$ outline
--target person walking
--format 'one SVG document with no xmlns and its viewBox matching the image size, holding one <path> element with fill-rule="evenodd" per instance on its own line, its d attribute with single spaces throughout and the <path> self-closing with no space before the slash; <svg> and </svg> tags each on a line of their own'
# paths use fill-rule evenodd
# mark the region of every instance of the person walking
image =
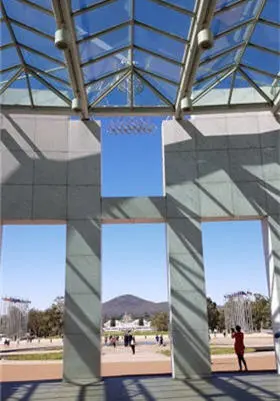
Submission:
<svg viewBox="0 0 280 401">
<path fill-rule="evenodd" d="M 231 337 L 235 340 L 234 347 L 236 355 L 237 355 L 239 367 L 239 371 L 242 371 L 242 364 L 244 365 L 245 371 L 248 371 L 247 365 L 245 360 L 244 357 L 245 346 L 244 343 L 244 334 L 241 330 L 241 328 L 238 324 L 235 329 L 233 327 Z"/>
<path fill-rule="evenodd" d="M 133 335 L 130 341 L 130 346 L 132 350 L 132 354 L 135 355 L 135 338 Z"/>
<path fill-rule="evenodd" d="M 162 346 L 163 346 L 163 337 L 161 334 L 159 340 L 159 345 Z"/>
</svg>

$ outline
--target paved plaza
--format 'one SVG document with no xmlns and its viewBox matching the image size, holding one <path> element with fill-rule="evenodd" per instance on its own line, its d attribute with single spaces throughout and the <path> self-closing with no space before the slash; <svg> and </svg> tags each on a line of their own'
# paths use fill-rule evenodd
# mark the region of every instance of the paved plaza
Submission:
<svg viewBox="0 0 280 401">
<path fill-rule="evenodd" d="M 275 374 L 250 374 L 246 375 L 238 374 L 233 375 L 225 374 L 215 374 L 210 379 L 188 380 L 183 381 L 171 379 L 170 375 L 165 375 L 153 377 L 141 376 L 117 378 L 106 378 L 100 383 L 94 385 L 80 386 L 75 386 L 62 383 L 59 381 L 39 381 L 16 383 L 8 383 L 3 386 L 2 401 L 45 401 L 49 400 L 64 401 L 164 401 L 279 401 L 280 387 L 280 382 L 279 377 Z"/>
</svg>

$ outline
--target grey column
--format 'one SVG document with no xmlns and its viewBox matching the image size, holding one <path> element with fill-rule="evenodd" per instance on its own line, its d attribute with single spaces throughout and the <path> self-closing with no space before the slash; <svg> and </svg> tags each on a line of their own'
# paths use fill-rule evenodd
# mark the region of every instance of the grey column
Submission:
<svg viewBox="0 0 280 401">
<path fill-rule="evenodd" d="M 268 286 L 271 304 L 271 312 L 273 333 L 280 335 L 280 215 L 275 215 L 264 219 L 262 225 L 263 231 L 264 249 L 267 273 Z M 275 346 L 276 366 L 278 374 L 280 374 L 280 338 L 275 338 Z"/>
<path fill-rule="evenodd" d="M 101 282 L 100 265 L 101 243 L 100 222 L 92 220 L 73 220 L 68 222 L 67 229 L 67 249 L 66 272 L 65 317 L 64 315 L 64 359 L 63 376 L 64 380 L 77 384 L 85 384 L 93 382 L 100 378 L 100 336 L 101 314 Z"/>
<path fill-rule="evenodd" d="M 65 381 L 77 384 L 88 384 L 100 379 L 100 339 L 101 317 L 101 230 L 100 219 L 101 211 L 100 188 L 100 127 L 94 122 L 84 123 L 80 122 L 71 122 L 69 132 L 69 145 L 67 187 L 67 233 L 66 266 L 65 309 L 64 324 L 64 358 L 63 377 Z"/>
<path fill-rule="evenodd" d="M 168 227 L 169 269 L 170 301 L 171 307 L 172 353 L 172 372 L 174 378 L 186 378 L 208 376 L 211 372 L 208 333 L 207 305 L 206 301 L 204 271 L 203 263 L 201 226 L 199 221 L 195 219 L 184 218 L 172 219 L 167 219 Z"/>
</svg>

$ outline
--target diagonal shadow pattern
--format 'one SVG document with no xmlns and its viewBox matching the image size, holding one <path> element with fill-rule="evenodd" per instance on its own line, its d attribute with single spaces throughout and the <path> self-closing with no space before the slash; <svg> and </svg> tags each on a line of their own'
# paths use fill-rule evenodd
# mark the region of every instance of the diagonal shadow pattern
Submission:
<svg viewBox="0 0 280 401">
<path fill-rule="evenodd" d="M 223 219 L 239 218 L 243 215 L 224 204 L 216 195 L 208 189 L 203 180 L 216 172 L 223 171 L 229 183 L 237 189 L 250 206 L 250 216 L 244 214 L 243 218 L 262 218 L 270 215 L 269 226 L 273 236 L 273 244 L 279 244 L 280 238 L 279 180 L 267 179 L 265 173 L 261 176 L 255 174 L 254 167 L 259 167 L 259 158 L 252 157 L 248 150 L 246 162 L 235 160 L 234 168 L 217 157 L 213 164 L 213 156 L 204 149 L 219 150 L 224 142 L 229 143 L 228 135 L 217 137 L 206 137 L 188 121 L 184 121 L 183 128 L 190 134 L 190 139 L 165 146 L 166 154 L 186 151 L 185 160 L 190 156 L 198 161 L 203 151 L 203 167 L 193 161 L 192 172 L 184 168 L 172 175 L 172 183 L 167 175 L 167 215 L 162 210 L 156 201 L 151 199 L 158 212 L 167 222 L 170 229 L 174 232 L 185 251 L 197 263 L 198 271 L 193 270 L 187 263 L 182 262 L 176 253 L 170 253 L 170 264 L 195 292 L 204 295 L 204 282 L 202 250 L 197 239 L 201 234 L 196 224 L 203 216 L 201 197 L 197 197 L 199 206 L 195 209 L 173 190 L 177 186 L 181 186 L 187 192 L 187 184 L 191 184 L 222 211 Z M 19 193 L 16 189 L 17 183 L 21 183 L 21 195 L 32 198 L 34 189 L 35 167 L 44 170 L 45 185 L 53 185 L 54 189 L 64 188 L 66 201 L 68 181 L 67 173 L 64 183 L 54 180 L 58 177 L 63 177 L 68 171 L 87 171 L 90 165 L 97 166 L 99 155 L 86 155 L 75 159 L 57 160 L 49 158 L 30 140 L 30 136 L 22 129 L 13 116 L 5 115 L 21 140 L 16 141 L 13 133 L 5 128 L 1 132 L 2 159 L 4 164 L 6 157 L 13 157 L 16 162 L 13 169 L 6 171 L 6 167 L 3 163 L 4 178 L 1 197 L 2 201 L 2 218 L 7 221 L 18 219 L 29 221 L 36 219 L 51 220 L 67 220 L 69 211 L 64 208 L 55 211 L 51 208 L 58 203 L 56 191 L 51 192 L 45 202 L 49 207 L 44 216 L 37 213 L 34 205 L 19 199 Z M 73 336 L 69 341 L 72 349 L 78 353 L 90 372 L 92 367 L 92 359 L 89 350 L 95 354 L 99 352 L 100 326 L 93 316 L 89 317 L 77 303 L 72 293 L 66 294 L 68 302 L 65 318 L 73 330 Z M 195 366 L 205 366 L 209 357 L 208 341 L 203 337 L 197 336 L 197 332 L 176 307 L 172 309 L 173 321 L 172 336 L 174 341 L 183 344 L 187 342 L 189 346 L 184 355 L 175 355 L 175 363 L 183 372 L 188 361 L 196 360 Z M 275 130 L 264 134 L 230 135 L 230 149 L 243 149 L 244 141 L 267 143 L 264 151 L 260 149 L 261 162 L 264 170 L 269 176 L 271 166 L 279 166 L 279 132 Z M 86 218 L 92 225 L 92 230 L 84 229 L 78 220 L 71 220 L 71 224 L 91 250 L 91 254 L 100 257 L 100 245 L 92 242 L 92 235 L 96 236 L 96 226 L 93 218 L 100 218 L 89 213 Z M 205 316 L 205 306 L 197 307 L 179 292 L 173 289 L 170 296 L 203 320 Z M 90 293 L 100 302 L 100 295 L 82 274 L 78 265 L 73 264 L 72 257 L 66 261 L 69 267 L 85 285 Z M 112 218 L 124 217 L 130 220 L 131 216 L 125 208 L 125 203 L 121 201 L 114 205 L 118 213 L 113 212 Z M 279 248 L 273 250 L 273 257 L 277 262 L 274 272 L 274 281 L 280 283 Z M 83 351 L 75 339 L 78 332 L 83 333 L 86 343 Z M 84 399 L 86 391 L 84 386 L 80 391 L 80 399 Z M 187 224 L 188 228 L 176 223 L 180 218 Z M 279 308 L 273 312 L 275 320 L 280 312 Z M 29 150 L 21 145 L 23 139 Z M 224 391 L 231 392 L 228 384 Z M 231 199 L 233 206 L 239 201 Z M 214 385 L 218 388 L 220 383 L 216 380 Z M 170 162 L 166 161 L 166 169 L 168 170 Z M 213 215 L 212 220 L 218 220 L 217 215 Z M 225 153 L 230 157 L 228 147 Z M 211 216 L 205 216 L 211 220 Z M 238 395 L 243 397 L 245 393 Z M 211 400 L 216 398 L 204 398 Z"/>
</svg>

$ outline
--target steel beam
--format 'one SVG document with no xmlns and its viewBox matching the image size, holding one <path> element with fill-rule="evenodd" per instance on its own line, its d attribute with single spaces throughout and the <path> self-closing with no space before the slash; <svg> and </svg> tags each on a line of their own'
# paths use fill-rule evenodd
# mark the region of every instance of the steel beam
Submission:
<svg viewBox="0 0 280 401">
<path fill-rule="evenodd" d="M 184 66 L 183 65 L 182 63 L 172 58 L 165 56 L 160 53 L 150 50 L 146 48 L 141 47 L 137 45 L 134 45 L 134 49 L 138 50 L 149 55 L 159 58 L 166 62 L 171 63 L 180 67 Z"/>
<path fill-rule="evenodd" d="M 191 11 L 184 8 L 182 8 L 176 5 L 163 0 L 149 0 L 151 1 L 165 7 L 167 7 L 182 14 L 188 15 L 192 17 L 193 15 L 194 17 L 194 11 Z"/>
<path fill-rule="evenodd" d="M 90 110 L 90 114 L 96 116 L 103 116 L 107 117 L 114 116 L 133 116 L 137 115 L 156 116 L 171 116 L 175 115 L 175 110 L 171 107 L 136 107 L 131 109 L 130 107 L 98 107 Z M 259 104 L 237 104 L 231 105 L 195 106 L 192 110 L 187 112 L 188 115 L 211 114 L 217 114 L 257 111 L 272 111 L 272 107 L 266 102 Z M 3 112 L 19 114 L 31 114 L 64 115 L 77 115 L 68 107 L 34 106 L 33 110 L 30 106 L 0 105 Z M 279 108 L 280 106 L 280 92 L 279 94 Z"/>
<path fill-rule="evenodd" d="M 180 104 L 182 99 L 186 96 L 190 98 L 191 96 L 192 87 L 198 67 L 201 55 L 201 51 L 198 46 L 197 37 L 198 33 L 202 28 L 206 28 L 210 26 L 212 20 L 216 5 L 216 0 L 197 0 L 196 5 L 196 12 L 195 16 L 192 21 L 192 25 L 190 29 L 191 34 L 189 46 L 186 46 L 185 57 L 185 62 L 182 75 L 181 76 L 181 82 L 176 101 L 175 108 L 176 109 L 175 116 L 178 119 L 182 117 L 181 106 Z"/>
<path fill-rule="evenodd" d="M 277 74 L 273 74 L 267 71 L 265 71 L 255 67 L 247 65 L 247 64 L 240 63 L 239 65 L 240 67 L 248 69 L 253 71 L 257 73 L 259 73 L 265 75 L 274 79 L 280 79 L 280 76 L 277 76 Z"/>
<path fill-rule="evenodd" d="M 275 56 L 280 56 L 280 50 L 276 50 L 262 46 L 252 42 L 250 42 L 249 44 L 248 42 L 248 47 L 252 47 L 258 50 L 272 54 L 277 55 Z"/>
<path fill-rule="evenodd" d="M 237 60 L 235 60 L 235 63 L 237 67 L 238 67 L 246 50 L 249 43 L 254 32 L 256 25 L 261 14 L 265 6 L 266 2 L 266 0 L 260 0 L 260 4 L 257 12 L 255 16 L 254 15 L 254 20 L 252 24 L 248 27 L 248 31 L 246 40 L 244 44 L 244 46 L 240 53 L 238 55 Z"/>
<path fill-rule="evenodd" d="M 275 114 L 279 113 L 280 107 L 280 89 L 278 93 L 276 96 L 275 101 L 274 99 L 274 104 L 272 108 L 272 109 L 273 114 Z"/>
<path fill-rule="evenodd" d="M 246 72 L 242 70 L 243 69 L 239 67 L 239 68 L 236 70 L 240 72 L 240 73 L 247 81 L 268 103 L 272 105 L 273 102 L 272 101 L 261 89 L 246 73 Z"/>
<path fill-rule="evenodd" d="M 87 95 L 84 83 L 83 73 L 81 68 L 81 64 L 75 29 L 74 22 L 72 17 L 71 4 L 69 0 L 52 0 L 53 7 L 56 23 L 58 29 L 64 27 L 67 31 L 69 39 L 68 48 L 64 52 L 65 57 L 68 70 L 70 78 L 72 89 L 75 97 L 79 98 L 81 103 L 81 119 L 89 119 L 88 106 L 88 102 Z"/>
<path fill-rule="evenodd" d="M 82 8 L 73 12 L 73 16 L 75 17 L 75 16 L 79 15 L 92 11 L 101 7 L 106 6 L 117 1 L 118 0 L 101 0 L 100 2 L 89 5 Z"/>
<path fill-rule="evenodd" d="M 234 72 L 235 68 L 232 68 L 227 71 L 225 71 L 223 75 L 219 78 L 217 79 L 205 88 L 198 96 L 193 99 L 193 106 L 196 103 L 205 96 L 212 90 L 220 83 Z"/>
<path fill-rule="evenodd" d="M 145 85 L 149 87 L 154 94 L 158 97 L 165 103 L 169 105 L 170 107 L 174 107 L 170 100 L 167 98 L 159 91 L 147 80 L 136 71 L 138 70 L 134 70 L 135 75 L 141 80 L 145 83 Z"/>
<path fill-rule="evenodd" d="M 104 93 L 95 100 L 90 106 L 90 108 L 93 108 L 106 97 L 123 81 L 128 77 L 132 74 L 131 73 L 130 69 L 116 81 L 110 87 L 106 89 Z"/>
<path fill-rule="evenodd" d="M 16 80 L 17 80 L 20 75 L 24 72 L 24 68 L 22 67 L 15 73 L 16 74 L 12 76 L 3 86 L 0 90 L 0 95 L 5 92 L 8 87 Z"/>
<path fill-rule="evenodd" d="M 17 0 L 24 4 L 33 8 L 39 11 L 47 14 L 53 16 L 52 10 L 44 7 L 33 2 L 26 0 Z"/>
</svg>

